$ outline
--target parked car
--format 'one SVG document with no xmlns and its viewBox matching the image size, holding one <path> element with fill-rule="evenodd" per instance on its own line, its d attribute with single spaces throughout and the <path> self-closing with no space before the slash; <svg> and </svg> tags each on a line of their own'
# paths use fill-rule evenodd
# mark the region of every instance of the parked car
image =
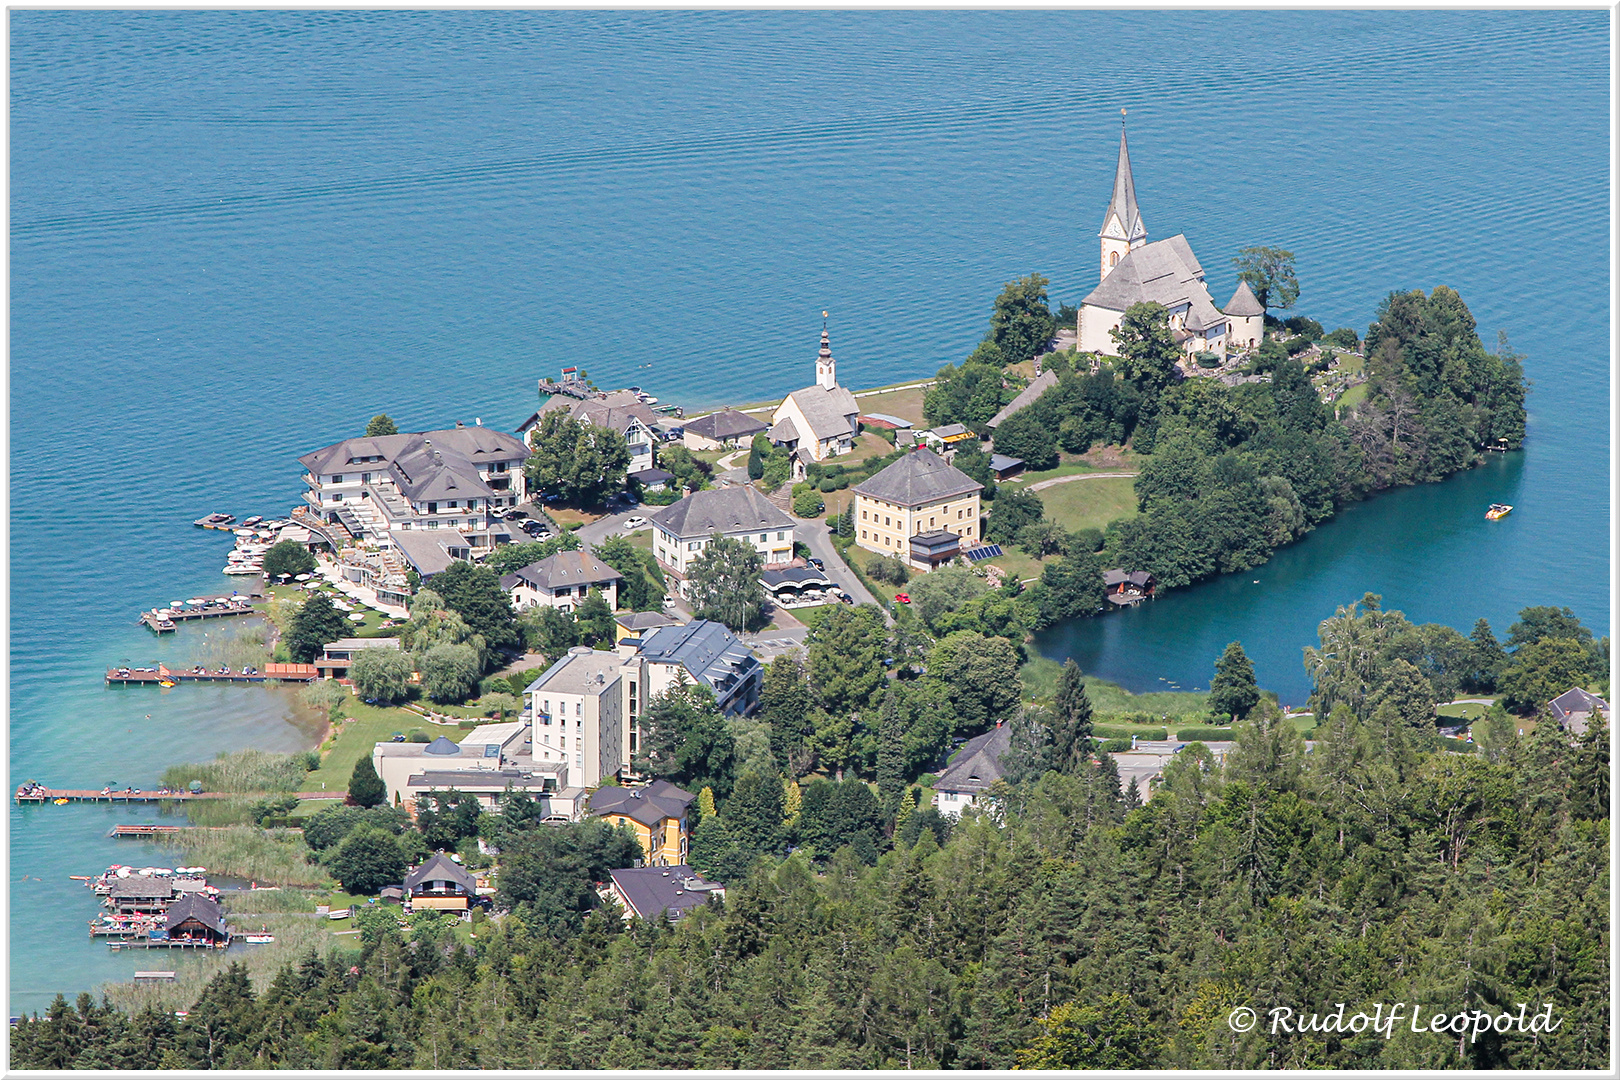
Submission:
<svg viewBox="0 0 1620 1080">
<path fill-rule="evenodd" d="M 637 516 L 633 516 L 624 521 L 624 527 L 626 531 L 634 531 L 648 527 L 650 523 L 645 517 Z"/>
<path fill-rule="evenodd" d="M 897 593 L 894 598 L 897 603 L 908 604 L 911 602 L 908 594 L 902 593 Z"/>
<path fill-rule="evenodd" d="M 809 565 L 821 572 L 825 573 L 825 566 L 822 560 L 818 558 L 812 557 L 807 560 Z"/>
</svg>

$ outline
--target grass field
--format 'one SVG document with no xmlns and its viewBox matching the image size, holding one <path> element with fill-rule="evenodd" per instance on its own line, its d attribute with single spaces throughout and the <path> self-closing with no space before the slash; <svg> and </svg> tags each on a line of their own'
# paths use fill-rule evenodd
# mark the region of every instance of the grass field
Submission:
<svg viewBox="0 0 1620 1080">
<path fill-rule="evenodd" d="M 1164 726 L 1164 716 L 1172 726 L 1194 726 L 1194 722 L 1203 720 L 1207 711 L 1207 693 L 1197 692 L 1168 691 L 1134 694 L 1115 684 L 1087 676 L 1084 681 L 1098 723 L 1119 724 L 1118 719 L 1102 719 L 1130 713 L 1146 713 L 1155 718 L 1154 726 Z M 1055 694 L 1062 666 L 1050 658 L 1037 658 L 1025 664 L 1020 673 L 1026 699 L 1049 699 Z"/>
<path fill-rule="evenodd" d="M 323 750 L 322 767 L 309 773 L 305 779 L 302 790 L 346 791 L 355 765 L 361 756 L 370 756 L 375 743 L 388 741 L 395 731 L 409 736 L 412 731 L 420 730 L 432 736 L 443 732 L 403 709 L 371 706 L 354 699 L 342 705 L 344 719 L 334 723 L 334 730 Z"/>
<path fill-rule="evenodd" d="M 1044 566 L 1042 561 L 1004 545 L 1004 554 L 977 564 L 984 566 L 997 566 L 1024 581 L 1040 577 Z"/>
<path fill-rule="evenodd" d="M 918 428 L 927 427 L 922 408 L 926 388 L 916 388 L 872 394 L 856 398 L 862 414 L 881 413 L 898 417 L 910 421 Z"/>
<path fill-rule="evenodd" d="M 1131 477 L 1106 477 L 1094 479 L 1077 480 L 1047 488 L 1036 493 L 1045 507 L 1045 516 L 1072 531 L 1087 528 L 1105 528 L 1111 521 L 1134 516 L 1137 512 L 1137 499 Z"/>
<path fill-rule="evenodd" d="M 1437 714 L 1442 717 L 1473 720 L 1483 716 L 1488 710 L 1489 706 L 1471 702 L 1465 703 L 1449 703 L 1438 706 Z"/>
</svg>

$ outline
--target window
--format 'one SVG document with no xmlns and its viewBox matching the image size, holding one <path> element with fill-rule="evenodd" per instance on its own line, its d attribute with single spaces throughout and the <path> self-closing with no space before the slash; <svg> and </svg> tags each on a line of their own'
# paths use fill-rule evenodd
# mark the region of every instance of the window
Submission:
<svg viewBox="0 0 1620 1080">
<path fill-rule="evenodd" d="M 885 526 L 893 525 L 892 524 L 890 517 L 886 515 L 884 519 Z"/>
<path fill-rule="evenodd" d="M 861 536 L 862 540 L 867 539 L 867 532 L 864 528 L 861 531 Z"/>
<path fill-rule="evenodd" d="M 577 701 L 575 704 L 576 713 L 576 717 L 582 715 L 582 701 Z"/>
<path fill-rule="evenodd" d="M 868 518 L 867 511 L 863 508 L 861 515 L 862 520 L 867 520 Z"/>
<path fill-rule="evenodd" d="M 332 483 L 340 483 L 344 482 L 344 478 L 342 474 L 337 474 L 332 477 Z"/>
<path fill-rule="evenodd" d="M 959 508 L 957 513 L 958 521 L 964 517 L 964 510 Z"/>
<path fill-rule="evenodd" d="M 344 501 L 344 497 L 342 492 L 332 493 L 331 501 L 335 503 L 340 503 Z"/>
<path fill-rule="evenodd" d="M 372 473 L 361 473 L 361 483 L 370 483 L 372 478 Z"/>
<path fill-rule="evenodd" d="M 438 513 L 438 502 L 429 502 L 427 505 L 427 513 Z"/>
<path fill-rule="evenodd" d="M 778 531 L 776 539 L 779 541 L 785 540 L 785 531 Z"/>
<path fill-rule="evenodd" d="M 929 525 L 932 529 L 935 525 L 935 518 L 931 516 L 929 520 Z"/>
<path fill-rule="evenodd" d="M 447 509 L 455 509 L 459 506 L 457 500 L 449 500 L 446 504 Z"/>
</svg>

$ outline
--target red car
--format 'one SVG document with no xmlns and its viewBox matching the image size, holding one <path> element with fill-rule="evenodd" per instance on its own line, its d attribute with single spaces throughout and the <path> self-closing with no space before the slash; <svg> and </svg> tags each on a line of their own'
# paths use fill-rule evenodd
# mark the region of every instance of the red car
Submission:
<svg viewBox="0 0 1620 1080">
<path fill-rule="evenodd" d="M 894 598 L 896 602 L 907 604 L 911 603 L 910 602 L 909 594 L 902 593 L 896 594 Z"/>
</svg>

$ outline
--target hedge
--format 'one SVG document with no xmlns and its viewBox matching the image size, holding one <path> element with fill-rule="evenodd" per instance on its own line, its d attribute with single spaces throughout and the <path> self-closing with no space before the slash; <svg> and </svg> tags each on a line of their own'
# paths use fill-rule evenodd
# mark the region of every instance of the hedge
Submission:
<svg viewBox="0 0 1620 1080">
<path fill-rule="evenodd" d="M 1114 739 L 1123 739 L 1128 743 L 1133 736 L 1143 740 L 1162 741 L 1168 739 L 1168 731 L 1164 728 L 1137 730 L 1129 728 L 1104 725 L 1093 726 L 1092 734 L 1094 738 L 1109 740 Z"/>
<path fill-rule="evenodd" d="M 1226 741 L 1234 738 L 1233 728 L 1227 727 L 1217 727 L 1202 726 L 1181 729 L 1176 732 L 1177 739 L 1184 742 L 1201 741 Z"/>
</svg>

